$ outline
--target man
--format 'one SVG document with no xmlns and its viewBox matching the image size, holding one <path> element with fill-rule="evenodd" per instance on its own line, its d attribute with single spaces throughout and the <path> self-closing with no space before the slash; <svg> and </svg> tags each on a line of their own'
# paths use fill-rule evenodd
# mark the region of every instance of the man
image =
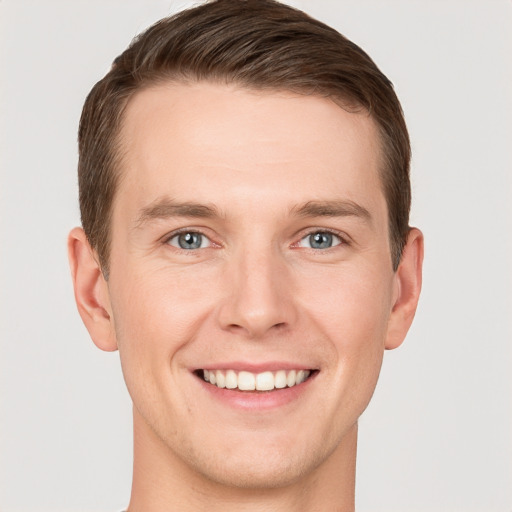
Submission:
<svg viewBox="0 0 512 512">
<path fill-rule="evenodd" d="M 405 121 L 391 84 L 361 49 L 327 26 L 294 9 L 269 0 L 217 0 L 160 21 L 135 40 L 91 92 L 84 107 L 79 132 L 79 186 L 83 228 L 76 228 L 69 235 L 69 254 L 78 310 L 96 345 L 105 351 L 119 350 L 125 380 L 134 404 L 134 473 L 129 511 L 349 511 L 354 509 L 357 420 L 369 402 L 377 380 L 384 350 L 400 346 L 412 321 L 420 292 L 423 243 L 421 232 L 408 226 L 410 199 L 409 170 L 410 150 Z"/>
</svg>

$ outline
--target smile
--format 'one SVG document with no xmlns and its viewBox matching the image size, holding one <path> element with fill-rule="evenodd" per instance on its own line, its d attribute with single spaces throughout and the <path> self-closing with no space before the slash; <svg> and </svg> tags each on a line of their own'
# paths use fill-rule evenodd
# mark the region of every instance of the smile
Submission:
<svg viewBox="0 0 512 512">
<path fill-rule="evenodd" d="M 274 372 L 268 371 L 257 373 L 253 373 L 246 371 L 238 371 L 231 370 L 200 370 L 199 374 L 203 377 L 205 381 L 219 388 L 233 389 L 237 389 L 241 391 L 271 391 L 277 389 L 291 388 L 300 384 L 307 380 L 311 374 L 311 370 L 279 370 Z"/>
</svg>

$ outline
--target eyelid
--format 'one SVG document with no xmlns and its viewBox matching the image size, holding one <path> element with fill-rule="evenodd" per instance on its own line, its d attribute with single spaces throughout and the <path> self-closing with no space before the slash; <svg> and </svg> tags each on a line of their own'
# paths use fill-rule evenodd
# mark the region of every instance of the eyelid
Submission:
<svg viewBox="0 0 512 512">
<path fill-rule="evenodd" d="M 292 248 L 297 248 L 299 243 L 305 238 L 316 233 L 329 233 L 339 238 L 341 243 L 327 249 L 322 249 L 325 251 L 343 245 L 347 246 L 352 245 L 352 240 L 346 233 L 332 228 L 321 227 L 313 227 L 305 230 L 301 230 L 298 240 L 291 245 Z M 201 227 L 189 226 L 174 230 L 160 238 L 161 243 L 170 245 L 169 243 L 171 239 L 183 233 L 197 233 L 207 238 L 210 243 L 210 247 L 221 247 L 220 243 L 216 242 Z M 179 250 L 181 249 L 179 247 L 171 246 Z M 319 251 L 319 249 L 310 248 L 315 251 Z"/>
<path fill-rule="evenodd" d="M 169 243 L 172 239 L 181 234 L 186 233 L 196 233 L 201 235 L 207 239 L 210 243 L 209 247 L 220 247 L 220 244 L 213 241 L 211 236 L 206 233 L 204 229 L 197 227 L 191 226 L 193 227 L 187 227 L 176 229 L 160 238 L 160 242 L 163 244 L 166 244 L 178 250 L 182 250 L 187 252 L 191 252 L 191 250 L 187 250 L 174 246 Z"/>
<path fill-rule="evenodd" d="M 341 231 L 331 228 L 319 227 L 314 228 L 309 228 L 306 230 L 301 232 L 298 241 L 293 243 L 292 246 L 294 248 L 300 247 L 299 243 L 307 237 L 313 234 L 318 233 L 328 233 L 335 236 L 340 239 L 340 243 L 332 247 L 326 249 L 322 249 L 306 248 L 304 249 L 310 249 L 317 252 L 320 251 L 325 252 L 330 249 L 334 249 L 339 246 L 348 246 L 352 244 L 350 237 L 345 233 Z"/>
</svg>

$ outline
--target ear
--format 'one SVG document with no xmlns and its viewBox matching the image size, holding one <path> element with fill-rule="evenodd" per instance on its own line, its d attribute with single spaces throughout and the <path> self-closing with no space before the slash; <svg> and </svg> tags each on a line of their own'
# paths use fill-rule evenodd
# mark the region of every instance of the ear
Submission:
<svg viewBox="0 0 512 512">
<path fill-rule="evenodd" d="M 412 228 L 409 233 L 406 245 L 403 252 L 400 264 L 395 274 L 395 292 L 394 303 L 389 322 L 385 348 L 391 349 L 397 348 L 403 341 L 411 325 L 416 311 L 422 284 L 422 269 L 424 249 L 423 240 L 423 236 L 420 230 Z"/>
<path fill-rule="evenodd" d="M 68 256 L 71 270 L 75 299 L 79 313 L 94 343 L 101 349 L 107 351 L 113 351 L 117 349 L 113 319 L 107 282 L 103 277 L 96 253 L 91 247 L 82 228 L 73 228 L 68 237 Z"/>
</svg>

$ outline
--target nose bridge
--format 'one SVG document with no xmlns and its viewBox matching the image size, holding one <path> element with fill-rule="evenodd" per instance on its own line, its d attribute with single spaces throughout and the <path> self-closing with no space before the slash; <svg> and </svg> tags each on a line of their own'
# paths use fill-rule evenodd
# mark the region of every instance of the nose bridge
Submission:
<svg viewBox="0 0 512 512">
<path fill-rule="evenodd" d="M 291 286 L 289 273 L 281 253 L 268 241 L 262 244 L 240 247 L 232 257 L 227 269 L 228 275 L 226 281 L 228 287 L 226 299 L 221 308 L 220 319 L 223 328 L 236 331 L 250 337 L 261 337 L 271 329 L 282 328 L 292 323 L 295 317 L 291 294 Z"/>
</svg>

